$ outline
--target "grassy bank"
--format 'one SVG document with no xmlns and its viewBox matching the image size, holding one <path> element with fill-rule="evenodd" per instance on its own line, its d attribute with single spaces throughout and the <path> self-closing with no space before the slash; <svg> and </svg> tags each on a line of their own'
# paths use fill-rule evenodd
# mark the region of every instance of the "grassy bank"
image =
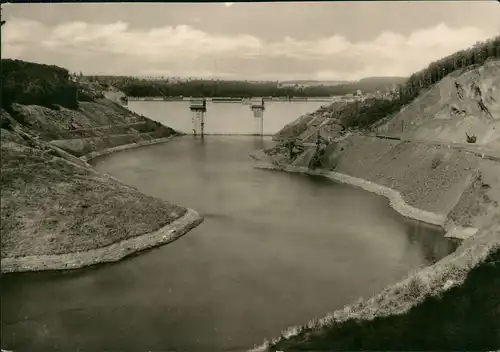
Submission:
<svg viewBox="0 0 500 352">
<path fill-rule="evenodd" d="M 202 221 L 198 215 L 186 218 L 187 223 L 178 222 L 187 215 L 187 209 L 157 198 L 148 196 L 110 176 L 99 173 L 78 157 L 90 153 L 97 154 L 109 149 L 131 144 L 136 145 L 145 144 L 179 135 L 176 131 L 138 115 L 103 97 L 102 86 L 84 86 L 70 82 L 67 70 L 57 67 L 12 60 L 2 60 L 2 73 L 6 86 L 2 93 L 7 103 L 1 113 L 1 216 L 0 221 L 2 270 L 17 271 L 66 268 L 65 264 L 75 267 L 118 259 L 135 251 L 168 242 Z M 168 232 L 160 236 L 157 232 L 161 228 Z M 167 226 L 179 223 L 180 229 Z M 75 94 L 75 89 L 83 91 L 80 95 Z"/>
<path fill-rule="evenodd" d="M 113 242 L 109 244 L 90 249 L 85 249 L 59 254 L 33 255 L 28 255 L 20 257 L 12 257 L 2 259 L 2 272 L 17 272 L 30 271 L 53 270 L 75 269 L 100 263 L 115 262 L 120 260 L 128 256 L 147 249 L 172 242 L 192 229 L 201 223 L 204 219 L 195 211 L 189 208 L 183 215 L 157 230 L 130 237 Z"/>
<path fill-rule="evenodd" d="M 13 257 L 33 255 L 59 254 L 86 250 L 108 245 L 115 242 L 156 230 L 183 215 L 186 210 L 153 197 L 144 195 L 133 188 L 119 183 L 107 176 L 95 172 L 91 169 L 75 166 L 60 158 L 45 156 L 38 151 L 28 147 L 20 147 L 11 143 L 2 143 L 2 152 L 3 165 L 1 174 L 2 194 L 1 215 L 2 257 Z M 20 152 L 25 156 L 21 161 L 16 155 Z"/>
</svg>

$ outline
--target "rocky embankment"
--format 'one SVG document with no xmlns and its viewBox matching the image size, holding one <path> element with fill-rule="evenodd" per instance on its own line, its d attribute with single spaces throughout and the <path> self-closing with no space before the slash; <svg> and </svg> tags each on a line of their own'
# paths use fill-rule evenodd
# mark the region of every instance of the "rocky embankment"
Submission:
<svg viewBox="0 0 500 352">
<path fill-rule="evenodd" d="M 0 116 L 1 138 L 1 268 L 2 272 L 63 269 L 70 269 L 98 263 L 119 260 L 129 254 L 174 240 L 203 220 L 196 212 L 144 194 L 108 175 L 98 173 L 86 162 L 90 159 L 106 153 L 169 140 L 178 135 L 176 131 L 136 114 L 105 98 L 105 91 L 94 85 L 73 86 L 66 70 L 56 67 L 11 60 L 2 60 L 3 68 L 2 75 L 3 85 L 2 96 L 7 103 Z M 73 101 L 77 96 L 86 101 Z"/>
<path fill-rule="evenodd" d="M 259 167 L 324 175 L 336 181 L 348 183 L 388 197 L 392 206 L 403 215 L 442 226 L 450 237 L 457 237 L 464 240 L 456 252 L 432 266 L 412 275 L 368 300 L 361 299 L 354 304 L 306 325 L 289 329 L 276 339 L 261 346 L 255 350 L 356 350 L 461 349 L 465 347 L 491 349 L 500 348 L 498 307 L 500 303 L 498 292 L 500 273 L 500 161 L 497 154 L 499 147 L 500 60 L 489 60 L 482 66 L 459 70 L 447 76 L 397 113 L 385 118 L 370 129 L 376 133 L 345 128 L 344 122 L 356 118 L 356 113 L 374 102 L 359 102 L 352 106 L 337 103 L 301 117 L 283 128 L 275 137 L 277 144 L 273 147 L 252 155 Z M 465 143 L 465 132 L 478 138 L 473 145 Z M 478 338 L 482 333 L 472 325 L 486 328 L 484 338 Z"/>
</svg>

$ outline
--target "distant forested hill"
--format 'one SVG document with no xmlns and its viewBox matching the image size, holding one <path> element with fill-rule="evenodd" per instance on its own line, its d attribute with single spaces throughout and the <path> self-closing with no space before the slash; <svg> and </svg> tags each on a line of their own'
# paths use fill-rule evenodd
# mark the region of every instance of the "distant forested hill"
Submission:
<svg viewBox="0 0 500 352">
<path fill-rule="evenodd" d="M 173 83 L 166 79 L 151 80 L 122 76 L 89 76 L 88 78 L 116 87 L 129 96 L 139 97 L 154 96 L 161 96 L 226 97 L 290 96 L 301 97 L 311 97 L 341 95 L 353 93 L 359 89 L 363 92 L 385 91 L 405 82 L 406 78 L 399 77 L 395 78 L 391 77 L 373 78 L 356 82 L 351 82 L 326 86 L 294 87 L 283 87 L 279 88 L 277 82 L 259 82 L 208 80 L 193 80 Z"/>
</svg>

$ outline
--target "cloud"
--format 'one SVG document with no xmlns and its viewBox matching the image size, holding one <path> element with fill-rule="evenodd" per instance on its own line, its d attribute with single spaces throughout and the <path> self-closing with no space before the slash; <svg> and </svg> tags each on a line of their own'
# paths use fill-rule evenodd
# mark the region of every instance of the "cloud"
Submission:
<svg viewBox="0 0 500 352">
<path fill-rule="evenodd" d="M 473 27 L 450 28 L 444 24 L 417 30 L 406 36 L 388 31 L 380 33 L 376 38 L 366 41 L 353 42 L 340 35 L 336 35 L 308 40 L 286 37 L 276 41 L 267 41 L 251 35 L 242 33 L 214 34 L 205 32 L 190 25 L 166 26 L 144 30 L 132 28 L 125 21 L 107 24 L 71 22 L 50 27 L 39 22 L 18 18 L 11 18 L 3 28 L 2 49 L 3 56 L 63 66 L 71 70 L 100 74 L 161 75 L 243 78 L 247 79 L 256 77 L 274 79 L 301 78 L 332 79 L 357 79 L 367 76 L 405 76 L 424 67 L 432 61 L 474 44 L 496 34 Z"/>
</svg>

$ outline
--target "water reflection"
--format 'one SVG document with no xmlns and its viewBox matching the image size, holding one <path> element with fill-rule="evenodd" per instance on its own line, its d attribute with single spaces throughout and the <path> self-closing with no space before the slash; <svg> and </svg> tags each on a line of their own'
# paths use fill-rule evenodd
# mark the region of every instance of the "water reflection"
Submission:
<svg viewBox="0 0 500 352">
<path fill-rule="evenodd" d="M 441 241 L 436 241 L 436 236 L 443 236 L 443 231 L 440 227 L 416 221 L 417 220 L 407 219 L 407 228 L 406 232 L 408 239 L 408 245 L 419 244 L 422 255 L 428 264 L 433 264 L 450 253 L 456 250 L 460 243 L 460 241 L 449 239 Z"/>
<path fill-rule="evenodd" d="M 265 148 L 265 144 L 264 137 L 262 136 L 256 136 L 253 140 L 253 149 L 256 150 L 260 150 Z"/>
</svg>

